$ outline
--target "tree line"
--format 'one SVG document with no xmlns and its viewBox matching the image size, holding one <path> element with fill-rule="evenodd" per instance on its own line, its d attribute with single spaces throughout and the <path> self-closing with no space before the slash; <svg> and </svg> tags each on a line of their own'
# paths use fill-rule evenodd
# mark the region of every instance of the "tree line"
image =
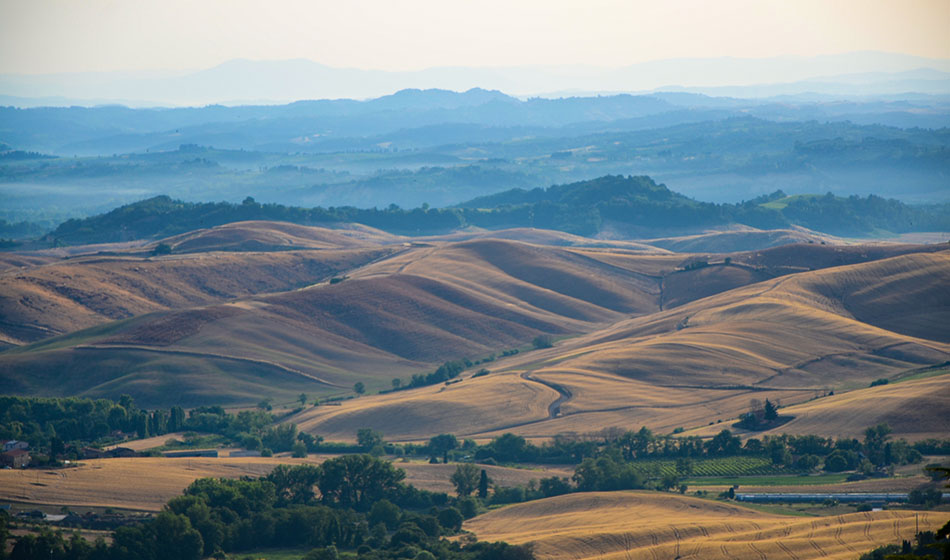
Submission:
<svg viewBox="0 0 950 560">
<path fill-rule="evenodd" d="M 787 199 L 784 205 L 773 207 L 766 204 L 786 197 L 781 191 L 737 204 L 699 202 L 675 192 L 645 176 L 608 176 L 591 180 L 530 190 L 516 189 L 480 198 L 450 208 L 431 208 L 427 205 L 409 210 L 393 205 L 385 208 L 327 207 L 304 208 L 272 204 L 260 204 L 249 196 L 242 204 L 185 202 L 162 195 L 117 208 L 105 214 L 63 222 L 45 238 L 52 242 L 71 244 L 109 242 L 162 237 L 243 220 L 269 220 L 311 225 L 346 222 L 364 224 L 397 234 L 415 235 L 443 233 L 470 226 L 492 229 L 516 227 L 531 227 L 558 230 L 581 235 L 595 235 L 606 220 L 640 228 L 713 226 L 739 223 L 763 229 L 783 228 L 795 224 L 830 233 L 864 234 L 880 229 L 896 232 L 915 231 L 941 231 L 950 226 L 950 205 L 910 206 L 896 200 L 871 195 L 867 197 L 804 196 Z"/>
</svg>

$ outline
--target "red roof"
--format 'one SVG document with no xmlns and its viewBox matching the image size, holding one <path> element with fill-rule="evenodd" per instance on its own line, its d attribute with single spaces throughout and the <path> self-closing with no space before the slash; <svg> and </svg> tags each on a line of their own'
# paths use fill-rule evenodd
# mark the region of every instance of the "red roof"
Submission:
<svg viewBox="0 0 950 560">
<path fill-rule="evenodd" d="M 8 451 L 1 454 L 12 457 L 23 455 L 28 455 L 29 451 L 21 449 L 16 449 L 9 451 Z"/>
</svg>

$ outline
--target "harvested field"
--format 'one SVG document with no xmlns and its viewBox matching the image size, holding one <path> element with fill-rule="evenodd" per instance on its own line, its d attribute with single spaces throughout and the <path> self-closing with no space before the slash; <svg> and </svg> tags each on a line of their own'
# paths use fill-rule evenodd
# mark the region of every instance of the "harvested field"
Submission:
<svg viewBox="0 0 950 560">
<path fill-rule="evenodd" d="M 259 457 L 177 458 L 151 457 L 84 460 L 75 468 L 48 470 L 0 470 L 0 501 L 42 505 L 104 507 L 149 511 L 158 511 L 169 500 L 178 495 L 195 479 L 207 477 L 223 478 L 256 477 L 266 475 L 278 464 L 320 463 L 331 455 L 312 455 L 305 459 L 285 457 Z M 407 482 L 423 489 L 441 492 L 454 492 L 449 480 L 457 465 L 432 465 L 421 462 L 398 463 L 394 465 L 407 472 Z M 552 476 L 569 476 L 569 472 L 558 469 L 536 470 L 484 466 L 491 478 L 501 485 L 522 485 L 531 480 Z"/>
<path fill-rule="evenodd" d="M 541 560 L 580 559 L 614 560 L 671 558 L 720 559 L 795 559 L 818 558 L 853 559 L 870 548 L 912 538 L 917 514 L 921 530 L 933 530 L 950 519 L 950 512 L 886 511 L 848 514 L 831 517 L 811 518 L 793 517 L 764 513 L 734 505 L 669 494 L 641 492 L 611 492 L 574 494 L 511 506 L 482 515 L 465 523 L 464 529 L 474 532 L 480 540 L 500 540 L 517 544 L 532 542 Z"/>
</svg>

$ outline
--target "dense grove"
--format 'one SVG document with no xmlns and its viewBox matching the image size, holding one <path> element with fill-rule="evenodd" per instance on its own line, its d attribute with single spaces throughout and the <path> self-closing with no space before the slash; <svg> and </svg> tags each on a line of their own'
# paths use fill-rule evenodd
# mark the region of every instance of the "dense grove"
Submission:
<svg viewBox="0 0 950 560">
<path fill-rule="evenodd" d="M 711 226 L 739 223 L 766 229 L 798 224 L 822 231 L 839 234 L 859 234 L 882 230 L 895 231 L 941 231 L 950 227 L 950 206 L 916 207 L 876 196 L 840 198 L 833 196 L 795 198 L 779 209 L 766 204 L 786 196 L 780 192 L 738 204 L 719 204 L 699 202 L 674 192 L 644 176 L 617 176 L 530 190 L 517 189 L 477 199 L 453 208 L 419 208 L 405 210 L 393 205 L 383 209 L 362 209 L 353 207 L 305 208 L 259 203 L 248 197 L 242 204 L 184 202 L 161 196 L 121 207 L 104 214 L 84 219 L 71 219 L 61 224 L 48 238 L 60 243 L 93 243 L 166 236 L 242 220 L 271 220 L 314 225 L 345 222 L 360 223 L 398 234 L 433 234 L 471 226 L 488 228 L 531 227 L 559 230 L 582 235 L 595 235 L 607 221 L 632 228 L 665 228 Z"/>
<path fill-rule="evenodd" d="M 196 560 L 208 556 L 221 557 L 263 547 L 309 549 L 306 560 L 328 560 L 340 558 L 382 559 L 399 558 L 462 560 L 529 560 L 534 557 L 529 548 L 497 543 L 451 542 L 440 537 L 457 534 L 466 515 L 470 518 L 475 512 L 472 501 L 419 490 L 402 482 L 405 474 L 390 463 L 367 455 L 348 455 L 326 461 L 322 465 L 280 466 L 261 479 L 198 479 L 180 496 L 171 500 L 159 515 L 142 524 L 117 528 L 110 546 L 101 540 L 91 544 L 81 537 L 65 538 L 60 534 L 49 532 L 17 538 L 10 559 L 99 560 Z"/>
<path fill-rule="evenodd" d="M 264 438 L 281 445 L 286 438 L 278 427 L 268 428 L 274 420 L 272 415 L 263 411 L 242 411 L 236 414 L 228 413 L 219 406 L 200 407 L 189 410 L 187 415 L 181 407 L 176 406 L 166 410 L 160 409 L 150 411 L 137 408 L 132 398 L 124 394 L 119 400 L 72 398 L 47 398 L 0 396 L 0 439 L 14 439 L 28 442 L 32 448 L 45 450 L 54 455 L 66 454 L 66 448 L 123 439 L 126 434 L 141 437 L 149 437 L 185 430 L 217 434 L 238 442 Z M 294 443 L 297 434 L 295 429 L 290 444 Z"/>
</svg>

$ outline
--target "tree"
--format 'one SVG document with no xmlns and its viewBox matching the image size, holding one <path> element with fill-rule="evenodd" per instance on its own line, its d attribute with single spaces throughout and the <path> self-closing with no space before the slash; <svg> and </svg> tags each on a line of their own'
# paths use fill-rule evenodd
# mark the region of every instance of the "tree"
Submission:
<svg viewBox="0 0 950 560">
<path fill-rule="evenodd" d="M 452 532 L 458 532 L 461 528 L 464 518 L 460 511 L 454 507 L 450 507 L 440 511 L 437 516 L 440 525 Z"/>
<path fill-rule="evenodd" d="M 168 511 L 162 511 L 152 522 L 152 527 L 155 535 L 154 550 L 156 560 L 170 560 L 174 559 L 187 560 L 199 560 L 202 556 L 204 544 L 200 533 L 192 527 L 188 517 Z"/>
<path fill-rule="evenodd" d="M 395 530 L 398 526 L 401 515 L 401 509 L 388 500 L 383 499 L 374 503 L 368 515 L 368 520 L 372 526 L 381 523 L 390 530 Z"/>
<path fill-rule="evenodd" d="M 491 446 L 497 459 L 501 461 L 516 461 L 521 460 L 527 447 L 527 442 L 523 437 L 512 433 L 505 433 L 492 441 Z"/>
<path fill-rule="evenodd" d="M 490 480 L 485 469 L 481 469 L 480 477 L 478 485 L 478 497 L 483 500 L 487 498 L 489 485 Z"/>
<path fill-rule="evenodd" d="M 301 393 L 298 397 L 298 400 L 302 406 L 306 405 L 307 400 L 307 396 L 305 393 Z"/>
<path fill-rule="evenodd" d="M 391 382 L 394 390 L 398 390 L 401 386 L 402 382 L 400 378 L 393 378 Z"/>
<path fill-rule="evenodd" d="M 324 503 L 337 505 L 344 508 L 351 507 L 359 511 L 367 511 L 370 505 L 382 499 L 392 496 L 402 487 L 401 483 L 405 476 L 405 472 L 396 468 L 389 462 L 364 454 L 365 455 L 348 455 L 328 460 L 321 465 L 321 474 L 317 485 Z"/>
<path fill-rule="evenodd" d="M 185 413 L 181 406 L 173 406 L 170 411 L 170 417 L 168 423 L 168 430 L 171 432 L 175 432 L 181 430 L 185 424 Z"/>
<path fill-rule="evenodd" d="M 366 451 L 370 450 L 376 446 L 382 444 L 383 437 L 381 433 L 370 428 L 360 428 L 357 433 L 357 442 L 360 447 Z"/>
<path fill-rule="evenodd" d="M 542 334 L 543 335 L 539 335 L 533 339 L 532 344 L 535 349 L 549 348 L 553 346 L 553 340 L 551 336 Z"/>
<path fill-rule="evenodd" d="M 166 243 L 160 243 L 154 247 L 152 251 L 152 255 L 167 255 L 172 253 L 172 247 Z"/>
<path fill-rule="evenodd" d="M 447 464 L 447 453 L 452 450 L 456 449 L 458 446 L 458 441 L 455 435 L 449 434 L 441 434 L 431 438 L 429 442 L 429 447 L 431 452 L 436 455 L 442 455 L 443 459 L 443 463 Z"/>
<path fill-rule="evenodd" d="M 292 456 L 295 458 L 303 458 L 307 457 L 307 445 L 303 441 L 298 440 L 294 444 L 292 448 Z"/>
<path fill-rule="evenodd" d="M 354 391 L 355 392 L 359 395 L 361 395 L 365 393 L 365 386 L 363 382 L 356 382 L 353 387 Z"/>
<path fill-rule="evenodd" d="M 556 477 L 542 478 L 539 483 L 539 491 L 546 497 L 550 497 L 569 493 L 572 490 L 570 484 L 567 478 L 561 478 L 554 476 Z"/>
<path fill-rule="evenodd" d="M 455 487 L 459 497 L 468 496 L 479 487 L 480 479 L 480 469 L 473 464 L 469 463 L 463 463 L 458 465 L 455 472 L 450 479 Z"/>
<path fill-rule="evenodd" d="M 321 476 L 321 468 L 314 465 L 278 465 L 265 479 L 274 485 L 277 497 L 282 504 L 306 504 L 313 501 L 315 497 L 314 488 Z"/>
<path fill-rule="evenodd" d="M 763 417 L 766 422 L 771 422 L 777 419 L 778 415 L 776 406 L 768 399 L 766 399 L 764 407 L 764 413 Z"/>
</svg>

